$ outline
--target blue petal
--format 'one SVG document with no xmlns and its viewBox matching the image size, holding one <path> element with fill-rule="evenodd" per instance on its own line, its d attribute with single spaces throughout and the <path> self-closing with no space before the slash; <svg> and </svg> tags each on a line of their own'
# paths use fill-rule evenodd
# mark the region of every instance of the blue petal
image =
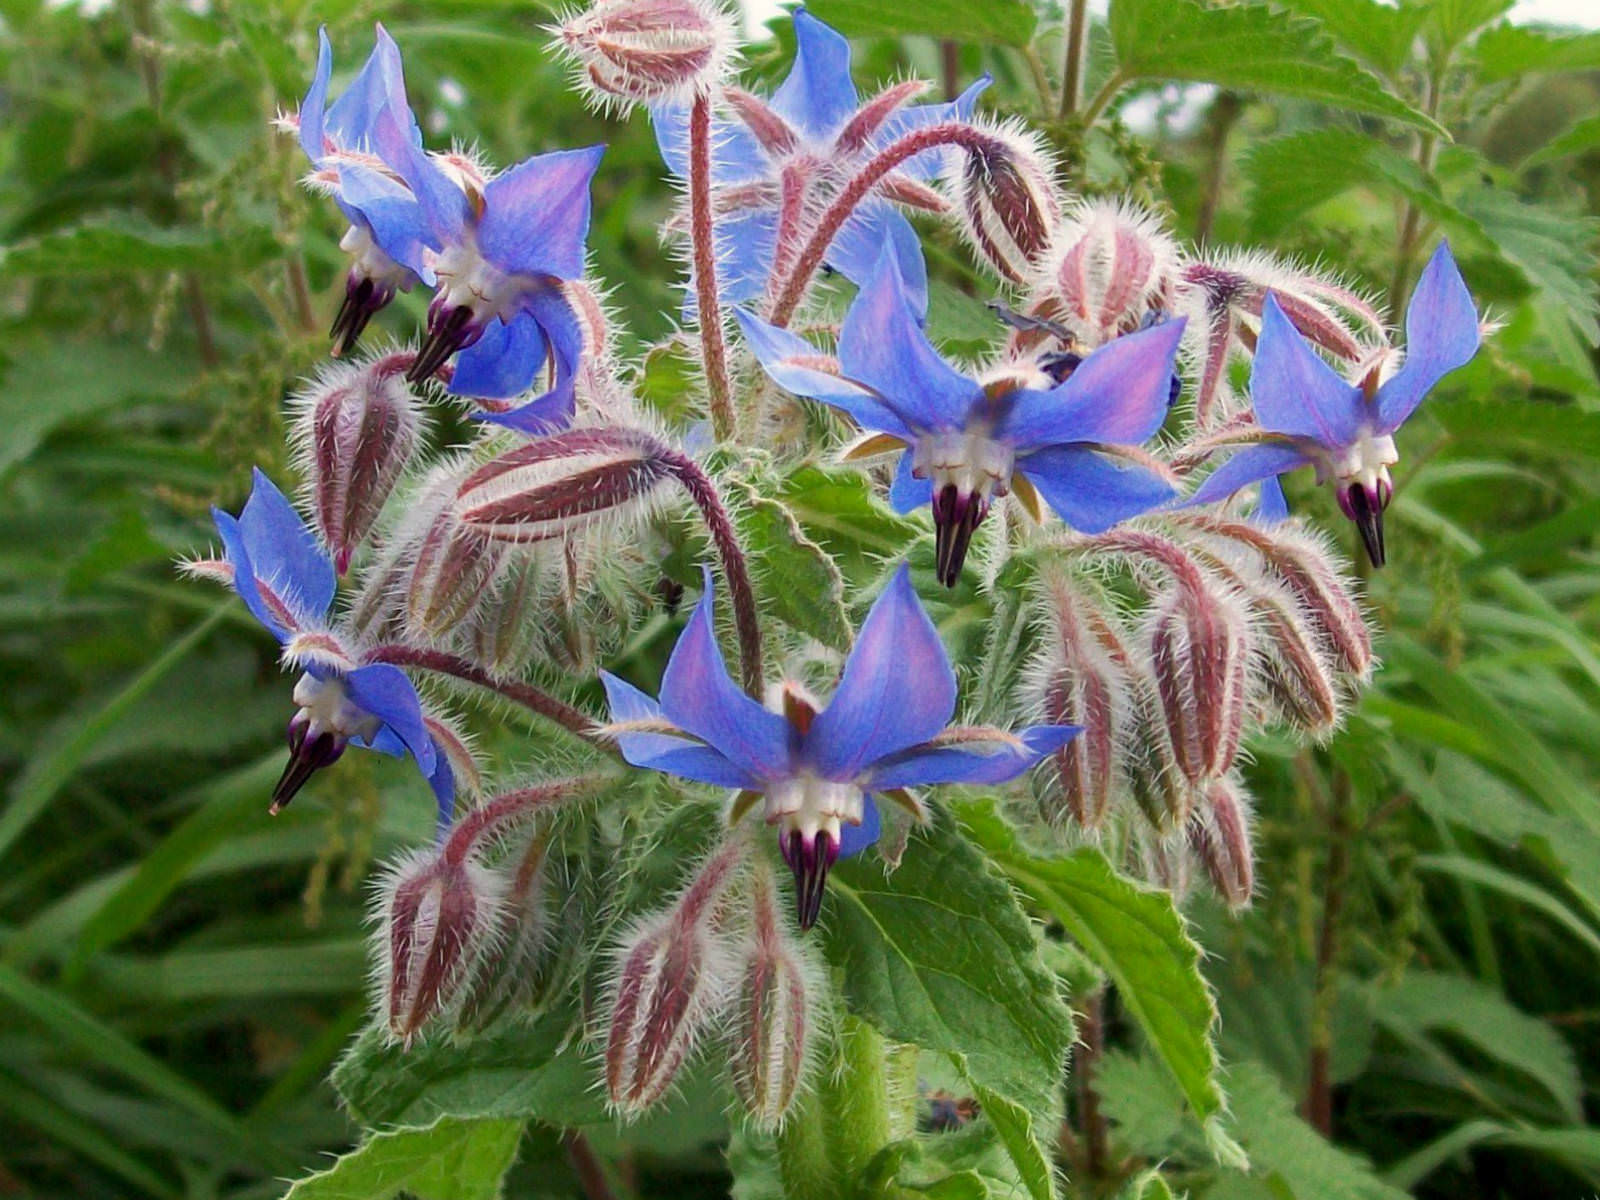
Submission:
<svg viewBox="0 0 1600 1200">
<path fill-rule="evenodd" d="M 772 98 L 771 107 L 793 126 L 819 142 L 834 133 L 853 115 L 859 106 L 859 99 L 850 74 L 851 54 L 848 40 L 830 27 L 808 14 L 802 8 L 795 11 L 792 21 L 798 48 L 789 75 Z"/>
<path fill-rule="evenodd" d="M 1172 320 L 1115 339 L 1086 357 L 1063 383 L 1047 392 L 1019 391 L 1001 430 L 1021 453 L 1033 448 L 1076 442 L 1138 444 L 1156 434 L 1168 413 L 1174 361 L 1184 328 L 1184 320 Z"/>
<path fill-rule="evenodd" d="M 423 251 L 428 244 L 429 235 L 420 206 L 409 189 L 385 173 L 349 162 L 340 164 L 338 199 L 347 212 L 353 209 L 365 223 L 379 247 L 393 260 L 411 270 L 413 274 L 432 282 L 432 273 L 425 264 Z"/>
<path fill-rule="evenodd" d="M 877 842 L 881 834 L 881 815 L 874 798 L 869 795 L 864 798 L 862 822 L 858 825 L 846 824 L 841 825 L 839 857 L 844 858 L 852 857 Z"/>
<path fill-rule="evenodd" d="M 742 211 L 719 220 L 715 232 L 717 251 L 717 280 L 720 300 L 729 305 L 757 299 L 765 294 L 775 255 L 778 215 L 775 208 Z M 686 321 L 697 320 L 698 308 L 695 277 L 692 269 L 686 280 L 686 290 L 683 313 Z"/>
<path fill-rule="evenodd" d="M 1299 447 L 1277 444 L 1260 444 L 1247 447 L 1235 454 L 1209 476 L 1194 493 L 1185 500 L 1180 507 L 1186 507 L 1225 500 L 1240 489 L 1259 480 L 1272 478 L 1307 464 L 1311 461 Z"/>
<path fill-rule="evenodd" d="M 865 428 L 910 438 L 910 430 L 898 414 L 871 391 L 851 381 L 825 371 L 802 365 L 804 360 L 825 357 L 816 347 L 788 330 L 772 326 L 742 308 L 735 308 L 734 312 L 747 342 L 768 375 L 781 386 L 796 394 L 826 403 L 847 413 Z"/>
<path fill-rule="evenodd" d="M 926 266 L 916 232 L 904 215 L 886 201 L 870 198 L 861 203 L 835 236 L 826 253 L 825 263 L 859 286 L 870 279 L 886 246 L 893 250 L 910 306 L 918 313 L 926 314 L 928 301 Z"/>
<path fill-rule="evenodd" d="M 234 588 L 254 616 L 283 641 L 292 630 L 287 629 L 260 592 L 258 582 L 266 584 L 296 618 L 311 624 L 324 617 L 336 591 L 336 575 L 331 561 L 289 501 L 259 469 L 254 470 L 252 492 L 238 519 L 213 509 L 216 526 L 223 541 L 227 559 L 234 566 Z"/>
<path fill-rule="evenodd" d="M 1402 368 L 1381 387 L 1377 396 L 1378 422 L 1381 432 L 1392 432 L 1402 424 L 1443 376 L 1469 362 L 1480 345 L 1479 316 L 1446 242 L 1441 242 L 1424 270 L 1409 303 L 1406 316 L 1406 357 Z"/>
<path fill-rule="evenodd" d="M 470 213 L 468 201 L 461 187 L 410 138 L 408 131 L 402 128 L 392 108 L 385 108 L 375 116 L 374 139 L 380 158 L 406 182 L 419 204 L 423 228 L 427 232 L 429 244 L 437 248 L 457 243 L 461 240 L 468 224 Z"/>
<path fill-rule="evenodd" d="M 428 776 L 428 782 L 435 795 L 437 808 L 437 829 L 441 832 L 448 830 L 454 820 L 454 804 L 456 791 L 454 777 L 447 755 L 437 741 L 433 740 L 435 763 L 434 769 Z"/>
<path fill-rule="evenodd" d="M 485 209 L 477 229 L 477 245 L 484 258 L 509 274 L 548 275 L 563 279 L 580 278 L 584 269 L 585 242 L 590 222 L 590 184 L 605 148 L 599 145 L 576 150 L 560 151 L 532 157 L 486 184 Z"/>
<path fill-rule="evenodd" d="M 684 737 L 652 732 L 624 732 L 613 735 L 626 760 L 633 765 L 716 786 L 757 789 L 762 786 L 762 781 L 734 764 L 714 749 Z M 600 671 L 614 721 L 664 720 L 660 707 L 651 697 L 609 672 Z"/>
<path fill-rule="evenodd" d="M 379 113 L 390 107 L 397 114 L 404 113 L 409 136 L 416 145 L 421 146 L 421 134 L 407 104 L 399 49 L 380 23 L 376 29 L 375 47 L 357 77 L 339 98 L 328 108 L 324 121 L 324 129 L 340 147 L 353 148 L 372 144 L 374 125 Z"/>
<path fill-rule="evenodd" d="M 975 401 L 983 394 L 977 384 L 947 364 L 926 338 L 921 326 L 924 314 L 904 279 L 894 245 L 884 245 L 874 273 L 853 302 L 844 320 L 839 349 L 842 373 L 874 390 L 914 429 L 955 429 L 965 425 Z"/>
<path fill-rule="evenodd" d="M 1098 534 L 1119 523 L 1168 503 L 1176 495 L 1175 489 L 1160 474 L 1122 458 L 1099 453 L 1089 446 L 1071 444 L 1037 451 L 1018 460 L 1015 469 L 1025 476 L 1055 513 L 1070 526 L 1085 533 Z"/>
<path fill-rule="evenodd" d="M 900 456 L 889 492 L 889 501 L 895 512 L 903 515 L 930 503 L 933 495 L 933 484 L 931 478 L 918 478 L 912 474 L 914 455 L 908 451 Z"/>
<path fill-rule="evenodd" d="M 566 428 L 574 417 L 576 376 L 583 349 L 583 334 L 577 316 L 561 293 L 556 288 L 542 288 L 524 297 L 528 316 L 536 321 L 548 346 L 554 370 L 554 381 L 550 390 L 511 412 L 478 414 L 482 419 L 529 434 L 542 435 Z"/>
<path fill-rule="evenodd" d="M 1275 298 L 1269 294 L 1264 304 L 1257 350 L 1251 369 L 1250 392 L 1256 419 L 1265 431 L 1311 439 L 1332 450 L 1355 443 L 1368 419 L 1362 394 L 1336 373 L 1307 343 L 1283 313 Z"/>
<path fill-rule="evenodd" d="M 1081 731 L 1080 727 L 1067 725 L 1032 726 L 1019 734 L 1023 747 L 1004 746 L 985 752 L 954 746 L 915 748 L 878 764 L 870 773 L 869 784 L 876 789 L 921 786 L 943 783 L 992 784 L 1006 782 L 1020 775 L 1065 744 Z"/>
<path fill-rule="evenodd" d="M 712 584 L 709 570 L 705 572 L 705 591 L 673 651 L 665 671 L 660 694 L 662 711 L 673 724 L 710 745 L 742 770 L 757 779 L 770 779 L 789 774 L 791 726 L 783 717 L 768 711 L 742 691 L 729 676 L 714 633 Z"/>
<path fill-rule="evenodd" d="M 712 177 L 715 184 L 725 186 L 747 182 L 764 177 L 767 171 L 769 158 L 759 142 L 742 123 L 724 121 L 714 117 L 711 125 L 712 147 Z M 651 106 L 649 112 L 659 151 L 670 172 L 679 179 L 686 179 L 689 172 L 689 106 L 681 104 L 664 103 Z"/>
<path fill-rule="evenodd" d="M 416 761 L 425 776 L 432 776 L 436 765 L 436 755 L 433 740 L 427 731 L 416 689 L 404 671 L 390 664 L 373 664 L 351 671 L 344 679 L 350 700 L 362 710 L 379 719 L 387 729 L 397 737 Z"/>
<path fill-rule="evenodd" d="M 1263 524 L 1275 524 L 1287 518 L 1289 514 L 1287 500 L 1278 477 L 1274 476 L 1263 480 L 1260 485 L 1256 519 Z"/>
<path fill-rule="evenodd" d="M 986 72 L 953 101 L 904 107 L 888 118 L 874 139 L 874 145 L 883 146 L 906 134 L 922 128 L 952 120 L 967 120 L 974 110 L 977 97 L 994 82 Z M 939 175 L 952 152 L 951 148 L 937 148 L 920 153 L 902 163 L 896 170 L 918 179 L 931 180 Z"/>
<path fill-rule="evenodd" d="M 888 587 L 873 606 L 846 661 L 838 688 L 828 706 L 815 717 L 803 743 L 803 755 L 820 777 L 838 781 L 854 780 L 873 762 L 930 739 L 946 726 L 955 710 L 956 680 L 941 640 L 912 588 L 908 566 L 902 564 Z"/>
<path fill-rule="evenodd" d="M 460 352 L 448 390 L 452 394 L 478 398 L 501 399 L 521 394 L 532 386 L 547 357 L 547 344 L 539 324 L 531 316 L 519 313 L 508 323 L 493 319 L 484 330 L 478 341 Z"/>
<path fill-rule="evenodd" d="M 327 90 L 331 74 L 331 47 L 324 26 L 318 30 L 318 58 L 312 82 L 300 106 L 299 121 L 299 141 L 304 152 L 314 165 L 325 154 L 324 115 Z"/>
</svg>

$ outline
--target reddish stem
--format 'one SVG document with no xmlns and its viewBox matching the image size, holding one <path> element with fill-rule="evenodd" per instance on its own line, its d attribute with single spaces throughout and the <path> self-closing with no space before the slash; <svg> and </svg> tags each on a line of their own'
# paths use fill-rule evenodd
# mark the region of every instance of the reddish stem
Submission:
<svg viewBox="0 0 1600 1200">
<path fill-rule="evenodd" d="M 731 438 L 734 423 L 718 288 L 711 190 L 711 97 L 703 93 L 695 97 L 690 114 L 689 177 L 692 246 L 700 333 L 713 428 L 719 441 Z"/>
<path fill-rule="evenodd" d="M 916 154 L 943 145 L 957 145 L 973 151 L 994 147 L 995 139 L 969 124 L 962 122 L 945 122 L 917 130 L 890 143 L 869 161 L 838 195 L 820 219 L 772 307 L 771 323 L 779 327 L 786 326 L 797 308 L 811 279 L 819 268 L 830 244 L 850 214 L 892 170 Z"/>
<path fill-rule="evenodd" d="M 589 775 L 554 781 L 505 793 L 466 813 L 452 828 L 443 848 L 442 857 L 445 862 L 457 866 L 466 861 L 476 844 L 486 836 L 492 836 L 507 822 L 525 818 L 584 792 L 592 790 L 606 782 L 606 776 Z"/>
</svg>

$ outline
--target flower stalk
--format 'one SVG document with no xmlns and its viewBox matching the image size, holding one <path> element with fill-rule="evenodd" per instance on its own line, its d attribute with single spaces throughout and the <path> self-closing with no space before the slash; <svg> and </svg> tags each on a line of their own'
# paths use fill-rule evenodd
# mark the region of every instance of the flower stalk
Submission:
<svg viewBox="0 0 1600 1200">
<path fill-rule="evenodd" d="M 694 263 L 698 320 L 712 423 L 718 441 L 725 441 L 733 435 L 734 423 L 723 326 L 717 284 L 717 267 L 711 189 L 711 100 L 704 90 L 696 95 L 690 113 L 690 164 L 689 179 L 692 251 Z"/>
</svg>

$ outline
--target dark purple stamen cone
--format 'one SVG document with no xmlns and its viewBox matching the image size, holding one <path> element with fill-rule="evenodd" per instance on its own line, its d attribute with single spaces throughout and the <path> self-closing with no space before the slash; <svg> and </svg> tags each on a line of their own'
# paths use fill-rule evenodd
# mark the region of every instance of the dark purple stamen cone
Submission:
<svg viewBox="0 0 1600 1200">
<path fill-rule="evenodd" d="M 310 737 L 311 722 L 302 711 L 289 722 L 288 739 L 290 758 L 272 793 L 269 814 L 276 815 L 291 802 L 316 771 L 332 764 L 341 756 L 347 744 L 347 739 L 326 729 Z"/>
<path fill-rule="evenodd" d="M 431 310 L 428 333 L 415 359 L 405 377 L 408 383 L 417 383 L 431 378 L 452 355 L 475 342 L 485 328 L 481 321 L 475 321 L 472 309 L 464 304 L 451 309 L 437 308 Z"/>
<path fill-rule="evenodd" d="M 802 932 L 810 929 L 816 922 L 819 916 L 829 870 L 838 857 L 839 845 L 827 832 L 819 832 L 808 842 L 800 830 L 792 830 L 780 840 L 780 851 L 793 872 L 796 885 L 797 922 Z"/>
<path fill-rule="evenodd" d="M 395 288 L 353 271 L 348 275 L 346 294 L 331 326 L 329 335 L 332 340 L 331 355 L 337 358 L 353 349 L 372 317 L 391 302 L 395 294 Z"/>
<path fill-rule="evenodd" d="M 1369 559 L 1374 567 L 1384 567 L 1386 559 L 1383 520 L 1383 497 L 1373 494 L 1360 482 L 1351 485 L 1340 494 L 1341 507 L 1357 526 Z"/>
<path fill-rule="evenodd" d="M 958 581 L 974 531 L 985 516 L 989 506 L 988 501 L 972 493 L 961 493 L 954 484 L 947 484 L 933 496 L 932 511 L 936 527 L 936 575 L 940 583 L 947 587 L 954 587 Z"/>
</svg>

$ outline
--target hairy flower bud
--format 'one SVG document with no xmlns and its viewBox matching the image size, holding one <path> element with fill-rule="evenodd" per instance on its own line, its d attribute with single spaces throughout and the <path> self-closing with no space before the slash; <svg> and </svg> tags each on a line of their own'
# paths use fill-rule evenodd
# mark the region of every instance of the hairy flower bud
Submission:
<svg viewBox="0 0 1600 1200">
<path fill-rule="evenodd" d="M 410 358 L 402 355 L 388 355 L 355 366 L 337 365 L 325 369 L 313 384 L 294 399 L 295 416 L 290 436 L 298 451 L 319 528 L 334 557 L 337 571 L 344 573 L 356 548 L 368 536 L 395 484 L 417 448 L 422 423 L 416 398 L 402 377 Z"/>
<path fill-rule="evenodd" d="M 1237 781 L 1231 778 L 1220 778 L 1208 782 L 1203 800 L 1191 815 L 1185 831 L 1189 847 L 1230 909 L 1239 910 L 1249 905 L 1254 887 L 1253 851 L 1250 834 L 1251 807 L 1248 797 Z"/>
<path fill-rule="evenodd" d="M 551 921 L 546 886 L 549 841 L 545 834 L 535 834 L 507 860 L 508 886 L 497 911 L 496 954 L 481 956 L 464 990 L 458 1026 L 480 1029 L 509 1005 L 528 995 L 536 985 L 540 961 L 550 940 Z"/>
<path fill-rule="evenodd" d="M 1177 245 L 1155 216 L 1127 202 L 1112 200 L 1077 200 L 1064 216 L 1034 278 L 1032 315 L 1056 321 L 1072 332 L 1076 344 L 1091 350 L 1118 335 L 1138 329 L 1149 313 L 1168 307 L 1180 260 Z"/>
<path fill-rule="evenodd" d="M 709 91 L 722 73 L 734 41 L 731 19 L 713 0 L 601 0 L 586 10 L 574 14 L 559 26 L 559 47 L 580 67 L 579 84 L 598 106 L 624 106 L 635 103 L 654 103 Z"/>
<path fill-rule="evenodd" d="M 745 854 L 743 843 L 728 843 L 703 864 L 672 909 L 641 921 L 625 940 L 618 957 L 604 1059 L 609 1102 L 621 1113 L 630 1117 L 645 1111 L 665 1094 L 711 1016 L 726 1004 L 732 971 L 729 950 L 718 927 L 720 903 Z"/>
<path fill-rule="evenodd" d="M 396 590 L 401 598 L 405 624 L 423 637 L 442 638 L 470 618 L 507 561 L 507 547 L 462 521 L 453 502 L 462 478 L 462 465 L 451 462 L 432 471 L 411 506 L 405 526 L 399 531 L 387 579 L 374 580 L 383 591 Z"/>
<path fill-rule="evenodd" d="M 1241 739 L 1246 712 L 1250 653 L 1250 633 L 1245 611 L 1236 598 L 1209 577 L 1196 571 L 1157 602 L 1148 635 L 1148 647 L 1165 736 L 1182 775 L 1193 785 L 1225 772 L 1232 765 Z"/>
<path fill-rule="evenodd" d="M 809 1033 L 814 1025 L 815 989 L 804 953 L 784 928 L 768 873 L 763 869 L 751 895 L 752 915 L 748 934 L 740 950 L 741 960 L 729 1034 L 729 1067 L 734 1088 L 750 1117 L 762 1128 L 777 1128 L 785 1118 L 804 1078 L 810 1047 Z"/>
<path fill-rule="evenodd" d="M 408 1040 L 452 1002 L 498 928 L 498 912 L 504 887 L 498 876 L 472 861 L 455 859 L 436 852 L 427 852 L 400 865 L 383 884 L 381 905 L 384 957 L 383 1008 L 392 1035 Z"/>
<path fill-rule="evenodd" d="M 1014 282 L 1022 282 L 1046 248 L 1060 215 L 1051 162 L 1037 140 L 1019 128 L 1003 127 L 964 156 L 957 188 L 970 240 L 1000 275 Z"/>
</svg>

